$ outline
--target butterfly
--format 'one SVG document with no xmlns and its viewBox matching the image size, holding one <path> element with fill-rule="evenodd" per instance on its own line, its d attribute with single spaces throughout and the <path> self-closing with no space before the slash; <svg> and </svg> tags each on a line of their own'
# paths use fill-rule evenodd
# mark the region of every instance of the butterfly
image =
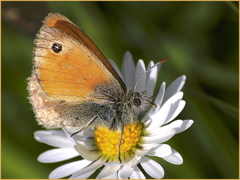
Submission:
<svg viewBox="0 0 240 180">
<path fill-rule="evenodd" d="M 149 100 L 151 99 L 146 91 L 136 92 L 136 88 L 132 89 L 128 89 L 122 79 L 101 52 L 98 48 L 86 34 L 66 17 L 60 14 L 54 13 L 50 13 L 46 18 L 36 37 L 35 42 L 32 74 L 28 81 L 29 98 L 39 123 L 48 129 L 60 128 L 66 126 L 80 128 L 73 135 L 81 131 L 86 128 L 95 128 L 101 126 L 107 127 L 108 129 L 121 132 L 118 148 L 120 150 L 124 126 L 137 122 L 140 114 L 148 110 L 151 105 L 156 106 Z M 154 65 L 155 66 L 165 61 L 165 59 Z"/>
</svg>

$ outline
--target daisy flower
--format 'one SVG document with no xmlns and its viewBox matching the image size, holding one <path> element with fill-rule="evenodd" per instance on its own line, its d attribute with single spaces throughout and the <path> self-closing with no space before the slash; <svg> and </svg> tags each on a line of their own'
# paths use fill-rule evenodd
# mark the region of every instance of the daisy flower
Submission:
<svg viewBox="0 0 240 180">
<path fill-rule="evenodd" d="M 165 90 L 166 84 L 163 82 L 156 97 L 154 102 L 158 107 L 151 107 L 145 115 L 139 118 L 137 123 L 125 126 L 120 149 L 121 162 L 119 162 L 118 153 L 118 145 L 120 132 L 113 131 L 100 127 L 95 130 L 85 129 L 72 137 L 70 135 L 78 130 L 75 128 L 69 128 L 63 127 L 62 130 L 38 131 L 34 134 L 37 141 L 56 147 L 43 153 L 38 157 L 38 161 L 45 163 L 50 163 L 57 162 L 80 156 L 79 160 L 63 165 L 55 169 L 50 173 L 49 178 L 54 179 L 62 178 L 68 176 L 72 179 L 85 179 L 89 177 L 99 168 L 99 172 L 96 179 L 146 179 L 143 171 L 154 178 L 160 179 L 164 177 L 164 170 L 162 166 L 150 157 L 156 157 L 161 158 L 172 164 L 179 165 L 183 163 L 182 156 L 175 150 L 165 143 L 167 141 L 175 135 L 186 130 L 193 124 L 193 120 L 177 120 L 173 121 L 183 109 L 186 101 L 182 100 L 183 94 L 181 91 L 186 79 L 184 75 L 178 78 Z M 114 61 L 110 60 L 112 65 L 120 75 L 128 88 L 134 88 L 135 84 L 146 70 L 143 60 L 139 60 L 136 67 L 135 66 L 131 54 L 128 52 L 124 55 L 123 62 L 122 76 Z M 160 65 L 151 69 L 149 73 L 142 77 L 138 84 L 136 91 L 146 90 L 152 96 L 154 90 Z M 150 62 L 147 69 L 155 63 Z"/>
</svg>

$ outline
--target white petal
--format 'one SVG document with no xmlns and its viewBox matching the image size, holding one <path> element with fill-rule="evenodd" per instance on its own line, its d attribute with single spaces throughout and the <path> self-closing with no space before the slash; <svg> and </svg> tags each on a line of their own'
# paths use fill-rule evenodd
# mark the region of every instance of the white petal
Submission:
<svg viewBox="0 0 240 180">
<path fill-rule="evenodd" d="M 141 156 L 139 156 L 135 155 L 131 161 L 131 167 L 132 167 L 136 166 L 141 158 Z"/>
<path fill-rule="evenodd" d="M 181 126 L 177 131 L 176 133 L 180 133 L 186 130 L 190 127 L 192 126 L 190 125 L 192 125 L 194 121 L 192 120 L 184 120 L 182 125 Z"/>
<path fill-rule="evenodd" d="M 172 149 L 172 153 L 173 152 L 170 156 L 164 157 L 163 158 L 164 160 L 170 163 L 177 165 L 179 165 L 183 163 L 183 158 L 182 157 L 176 150 Z"/>
<path fill-rule="evenodd" d="M 52 179 L 57 179 L 62 178 L 68 176 L 85 167 L 89 164 L 91 163 L 91 161 L 83 160 L 79 160 L 81 161 L 77 161 L 66 164 L 59 167 L 55 169 L 50 173 L 49 178 Z"/>
<path fill-rule="evenodd" d="M 167 131 L 168 130 L 173 129 L 177 130 L 175 131 L 178 132 L 179 128 L 182 126 L 183 122 L 182 120 L 177 120 L 173 121 L 173 122 L 162 127 L 159 129 L 163 130 Z"/>
<path fill-rule="evenodd" d="M 123 164 L 127 163 L 131 160 L 130 155 L 129 153 L 131 152 L 125 152 L 124 155 L 121 156 L 121 159 Z"/>
<path fill-rule="evenodd" d="M 146 157 L 142 157 L 140 163 L 143 168 L 147 174 L 148 174 L 152 177 L 158 179 L 162 178 L 164 175 L 164 170 L 160 164 L 159 164 L 155 161 Z"/>
<path fill-rule="evenodd" d="M 152 106 L 148 112 L 142 120 L 143 121 L 147 120 L 148 119 L 153 115 L 160 109 L 161 105 L 164 95 L 166 83 L 164 82 L 163 82 L 159 90 L 159 92 L 154 102 L 157 106 L 157 107 Z"/>
<path fill-rule="evenodd" d="M 65 137 L 54 135 L 48 136 L 44 136 L 40 138 L 42 142 L 46 143 L 47 144 L 55 147 L 68 148 L 73 148 L 73 144 L 69 141 L 65 133 L 62 131 L 65 135 Z"/>
<path fill-rule="evenodd" d="M 170 114 L 173 104 L 182 99 L 183 95 L 183 92 L 179 92 L 177 93 L 167 100 L 163 105 L 158 112 L 151 116 L 150 118 L 153 119 L 153 123 L 150 125 L 148 129 L 152 129 L 153 125 L 155 127 L 159 127 L 166 123 L 166 120 L 170 118 L 167 117 L 171 117 Z"/>
<path fill-rule="evenodd" d="M 87 139 L 83 140 L 79 140 L 81 141 L 77 140 L 76 141 L 76 145 L 83 149 L 83 150 L 87 151 L 91 151 L 98 150 L 98 149 L 97 147 L 94 139 Z"/>
<path fill-rule="evenodd" d="M 139 168 L 136 166 L 135 165 L 133 173 L 131 174 L 130 179 L 146 179 L 146 178 Z"/>
<path fill-rule="evenodd" d="M 162 83 L 157 96 L 154 102 L 157 106 L 156 111 L 158 111 L 160 109 L 162 102 L 165 92 L 166 83 L 164 82 Z"/>
<path fill-rule="evenodd" d="M 95 171 L 94 169 L 93 171 L 91 171 L 87 173 L 83 174 L 73 178 L 72 176 L 68 179 L 86 179 L 92 175 Z"/>
<path fill-rule="evenodd" d="M 142 124 L 144 128 L 146 128 L 151 125 L 149 124 L 152 124 L 152 119 L 143 120 L 142 118 L 141 122 L 144 124 Z"/>
<path fill-rule="evenodd" d="M 85 159 L 92 161 L 94 161 L 100 157 L 101 156 L 101 152 L 97 150 L 95 146 L 91 146 L 83 145 L 77 142 L 77 145 L 75 146 L 74 147 L 77 152 Z"/>
<path fill-rule="evenodd" d="M 133 59 L 131 54 L 128 50 L 124 55 L 122 69 L 122 73 L 124 81 L 127 87 L 132 88 L 134 87 L 135 83 L 134 84 L 135 80 L 135 67 Z"/>
<path fill-rule="evenodd" d="M 88 149 L 90 145 L 91 146 L 94 146 L 96 149 L 96 146 L 95 141 L 93 137 L 89 137 L 81 136 L 83 137 L 78 137 L 78 139 L 74 138 L 75 141 L 77 145 L 80 144 L 82 144 L 84 146 L 89 146 L 87 147 Z M 91 148 L 93 149 L 93 147 Z"/>
<path fill-rule="evenodd" d="M 162 143 L 170 139 L 175 135 L 176 131 L 175 129 L 164 129 L 160 128 L 158 129 L 159 133 L 158 134 L 151 136 L 146 136 L 142 137 L 143 142 L 146 143 L 156 143 L 154 144 Z"/>
<path fill-rule="evenodd" d="M 135 148 L 135 151 L 134 149 L 136 156 L 141 156 L 139 157 L 146 155 L 154 145 L 150 147 L 145 147 L 147 148 L 143 147 L 139 148 Z"/>
<path fill-rule="evenodd" d="M 43 137 L 55 135 L 58 136 L 65 138 L 66 138 L 66 136 L 64 132 L 60 130 L 51 130 L 45 131 L 47 130 L 40 130 L 42 131 L 38 131 L 34 132 L 34 136 L 37 141 L 42 142 L 41 138 Z"/>
<path fill-rule="evenodd" d="M 149 96 L 152 96 L 154 91 L 157 79 L 158 69 L 157 65 L 156 67 L 152 68 L 147 74 L 147 79 L 146 88 L 145 88 L 146 90 L 149 94 Z M 148 69 L 154 65 L 153 61 L 152 60 L 149 64 L 147 69 Z"/>
<path fill-rule="evenodd" d="M 177 101 L 173 104 L 169 113 L 169 115 L 166 120 L 164 124 L 166 124 L 170 122 L 178 116 L 185 106 L 186 102 L 183 100 L 179 100 Z"/>
<path fill-rule="evenodd" d="M 181 100 L 183 96 L 183 92 L 180 91 L 178 92 L 169 98 L 164 104 L 164 105 L 170 103 L 174 103 L 178 101 L 179 100 Z"/>
<path fill-rule="evenodd" d="M 112 174 L 103 178 L 104 179 L 117 179 L 118 175 L 118 173 L 116 172 Z"/>
<path fill-rule="evenodd" d="M 130 178 L 130 176 L 132 173 L 133 172 L 133 168 L 131 167 L 131 163 L 127 163 L 125 165 L 124 163 L 123 169 L 122 167 L 119 171 L 119 174 L 118 174 L 121 179 L 127 179 L 129 176 Z"/>
<path fill-rule="evenodd" d="M 57 162 L 69 159 L 74 157 L 79 156 L 79 154 L 75 149 L 71 148 L 57 148 L 59 149 L 55 149 L 49 150 L 39 155 L 38 160 L 39 161 L 45 163 L 50 163 Z"/>
<path fill-rule="evenodd" d="M 158 128 L 164 124 L 166 120 L 169 115 L 171 108 L 172 104 L 166 103 L 168 104 L 164 104 L 162 108 L 156 113 L 150 116 L 151 120 L 152 118 L 152 122 L 146 129 L 146 131 L 148 131 Z"/>
<path fill-rule="evenodd" d="M 109 161 L 112 159 L 108 159 L 108 161 L 103 165 L 114 167 L 121 165 L 121 163 L 117 162 L 111 162 Z M 112 158 L 113 161 L 114 161 L 114 158 Z"/>
<path fill-rule="evenodd" d="M 118 67 L 115 62 L 111 59 L 109 59 L 109 62 L 118 74 L 121 78 L 122 79 L 123 79 L 122 75 Z"/>
<path fill-rule="evenodd" d="M 160 87 L 158 94 L 154 102 L 157 106 L 157 111 L 160 109 L 162 102 L 165 92 L 166 84 L 167 83 L 163 82 Z"/>
<path fill-rule="evenodd" d="M 76 177 L 81 176 L 87 173 L 89 173 L 93 171 L 95 171 L 102 166 L 103 166 L 103 165 L 106 161 L 108 159 L 104 158 L 99 158 L 98 160 L 92 163 L 92 164 L 85 168 L 80 170 L 80 171 L 77 172 L 73 174 L 71 178 L 78 178 Z"/>
<path fill-rule="evenodd" d="M 143 60 L 139 60 L 136 67 L 135 80 L 135 86 L 138 81 L 138 83 L 136 87 L 135 92 L 140 92 L 145 90 L 146 84 L 146 75 L 143 76 L 144 72 L 146 71 L 144 62 Z M 140 77 L 141 79 L 139 82 Z"/>
<path fill-rule="evenodd" d="M 170 84 L 166 90 L 166 91 L 163 102 L 164 102 L 176 93 L 180 91 L 184 85 L 186 80 L 186 77 L 187 76 L 183 75 L 179 77 Z"/>
<path fill-rule="evenodd" d="M 147 155 L 151 156 L 164 157 L 168 156 L 172 154 L 172 150 L 170 146 L 166 144 L 160 144 L 156 146 L 150 150 L 147 154 Z"/>
<path fill-rule="evenodd" d="M 65 134 L 62 130 L 40 130 L 35 132 L 34 131 L 34 135 L 41 137 L 44 136 L 49 136 L 54 135 L 63 136 L 64 138 Z"/>
<path fill-rule="evenodd" d="M 136 165 L 133 163 L 135 163 L 133 159 L 135 159 L 136 155 L 133 151 L 129 152 L 129 160 L 128 158 L 126 162 L 130 162 L 130 160 L 132 164 L 131 168 L 132 167 Z"/>
<path fill-rule="evenodd" d="M 154 65 L 154 62 L 152 61 L 150 61 L 147 67 L 147 71 L 148 70 Z M 150 75 L 150 72 L 151 70 L 146 74 L 147 78 L 148 79 Z"/>
<path fill-rule="evenodd" d="M 97 179 L 101 179 L 111 175 L 111 174 L 115 173 L 119 170 L 120 166 L 105 166 L 101 171 L 96 178 Z"/>
<path fill-rule="evenodd" d="M 149 143 L 145 142 L 140 145 L 141 147 L 142 148 L 151 150 L 150 149 L 156 146 L 156 144 L 154 143 Z M 147 151 L 144 155 L 148 153 Z"/>
<path fill-rule="evenodd" d="M 68 133 L 66 129 L 63 127 L 62 128 L 66 135 L 68 140 L 72 143 L 70 144 L 76 145 L 76 144 L 73 138 L 70 133 Z"/>
</svg>

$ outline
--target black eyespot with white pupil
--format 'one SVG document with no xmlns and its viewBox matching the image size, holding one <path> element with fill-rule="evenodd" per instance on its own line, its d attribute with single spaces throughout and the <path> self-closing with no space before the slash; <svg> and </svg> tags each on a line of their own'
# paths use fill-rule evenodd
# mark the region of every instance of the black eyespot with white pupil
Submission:
<svg viewBox="0 0 240 180">
<path fill-rule="evenodd" d="M 137 107 L 141 106 L 141 100 L 138 98 L 134 98 L 133 100 L 133 104 Z"/>
<path fill-rule="evenodd" d="M 56 42 L 52 44 L 52 50 L 56 53 L 60 53 L 58 52 L 62 51 L 62 45 L 60 43 L 56 43 Z"/>
</svg>

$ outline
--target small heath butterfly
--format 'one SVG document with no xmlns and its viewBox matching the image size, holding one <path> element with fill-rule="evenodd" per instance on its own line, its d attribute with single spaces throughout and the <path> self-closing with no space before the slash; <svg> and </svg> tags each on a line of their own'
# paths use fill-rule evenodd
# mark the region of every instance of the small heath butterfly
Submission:
<svg viewBox="0 0 240 180">
<path fill-rule="evenodd" d="M 28 86 L 30 101 L 39 123 L 48 129 L 52 129 L 67 126 L 79 128 L 79 132 L 85 128 L 95 128 L 99 126 L 107 127 L 108 129 L 121 132 L 119 143 L 120 148 L 123 131 L 125 125 L 132 124 L 138 121 L 138 116 L 149 108 L 153 104 L 145 91 L 137 92 L 133 89 L 128 89 L 121 78 L 97 47 L 85 33 L 67 18 L 61 14 L 51 13 L 46 18 L 36 37 L 35 41 L 33 65 L 33 71 L 31 76 L 28 80 Z M 166 60 L 164 60 L 154 65 L 156 65 Z"/>
</svg>

